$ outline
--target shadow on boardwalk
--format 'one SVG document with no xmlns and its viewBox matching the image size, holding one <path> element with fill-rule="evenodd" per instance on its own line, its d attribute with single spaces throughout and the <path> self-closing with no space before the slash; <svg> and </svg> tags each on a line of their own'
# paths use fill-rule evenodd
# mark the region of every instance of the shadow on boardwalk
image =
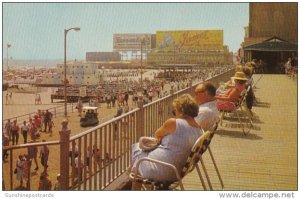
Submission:
<svg viewBox="0 0 300 199">
<path fill-rule="evenodd" d="M 236 131 L 231 129 L 232 130 L 230 130 L 221 129 L 216 131 L 216 134 L 221 136 L 222 137 L 224 136 L 229 137 L 242 139 L 255 140 L 259 140 L 263 139 L 262 137 L 255 134 L 251 133 L 251 131 L 246 135 L 244 135 L 244 134 L 240 129 Z"/>
</svg>

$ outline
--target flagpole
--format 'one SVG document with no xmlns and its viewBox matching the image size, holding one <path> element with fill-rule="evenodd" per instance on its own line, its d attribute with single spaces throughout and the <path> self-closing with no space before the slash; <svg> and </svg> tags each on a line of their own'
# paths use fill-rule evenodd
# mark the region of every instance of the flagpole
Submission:
<svg viewBox="0 0 300 199">
<path fill-rule="evenodd" d="M 9 71 L 8 60 L 8 45 L 10 44 L 7 44 L 7 71 Z"/>
</svg>

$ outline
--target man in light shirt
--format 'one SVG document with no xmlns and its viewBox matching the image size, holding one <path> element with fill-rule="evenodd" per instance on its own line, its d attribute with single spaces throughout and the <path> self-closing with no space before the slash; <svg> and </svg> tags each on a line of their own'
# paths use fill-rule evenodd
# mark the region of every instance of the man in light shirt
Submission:
<svg viewBox="0 0 300 199">
<path fill-rule="evenodd" d="M 199 116 L 195 117 L 195 121 L 199 124 L 204 131 L 211 130 L 212 132 L 214 124 L 219 121 L 219 112 L 216 106 L 215 96 L 216 94 L 216 88 L 212 83 L 208 82 L 205 82 L 200 84 L 195 88 L 195 99 L 198 105 L 199 105 L 199 110 L 198 115 Z"/>
</svg>

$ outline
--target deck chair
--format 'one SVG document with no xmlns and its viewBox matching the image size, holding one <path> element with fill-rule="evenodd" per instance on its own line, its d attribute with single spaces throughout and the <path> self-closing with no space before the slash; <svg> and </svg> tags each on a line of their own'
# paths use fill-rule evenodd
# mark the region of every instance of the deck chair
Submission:
<svg viewBox="0 0 300 199">
<path fill-rule="evenodd" d="M 211 141 L 218 126 L 218 122 L 214 125 L 213 130 L 214 131 L 206 131 L 204 139 L 202 146 L 199 151 L 199 152 L 195 161 L 194 167 L 196 167 L 197 172 L 201 182 L 204 189 L 205 190 L 207 190 L 205 183 L 202 176 L 201 171 L 199 167 L 199 160 L 200 162 L 202 167 L 207 181 L 209 186 L 210 190 L 213 190 L 213 188 L 208 174 L 203 160 L 202 157 L 202 156 L 206 151 L 208 149 L 210 156 L 217 174 L 221 185 L 222 189 L 224 189 L 224 184 L 218 168 L 212 152 L 209 145 L 210 145 Z M 205 132 L 204 129 L 203 132 Z"/>
<path fill-rule="evenodd" d="M 176 167 L 174 165 L 164 162 L 156 160 L 149 158 L 143 158 L 139 160 L 138 161 L 135 168 L 133 170 L 129 175 L 129 177 L 132 182 L 132 189 L 135 190 L 136 184 L 136 183 L 140 183 L 142 185 L 142 189 L 146 190 L 150 189 L 151 190 L 166 189 L 171 190 L 175 190 L 179 185 L 181 190 L 184 190 L 184 187 L 182 181 L 183 178 L 194 169 L 196 163 L 200 153 L 200 150 L 203 149 L 204 142 L 209 139 L 210 134 L 205 133 L 200 137 L 197 140 L 193 146 L 191 150 L 191 152 L 182 170 L 183 171 L 178 171 Z M 177 180 L 174 182 L 159 182 L 148 179 L 138 174 L 139 167 L 140 165 L 143 161 L 148 161 L 160 165 L 164 167 L 167 167 L 174 171 L 174 175 L 176 176 Z M 202 175 L 199 175 L 201 181 L 204 189 L 206 190 L 205 184 Z"/>
<path fill-rule="evenodd" d="M 250 132 L 250 128 L 246 133 L 244 126 L 245 125 L 241 122 L 241 118 L 238 112 L 238 110 L 241 110 L 241 113 L 245 113 L 245 111 L 243 109 L 243 105 L 245 102 L 247 95 L 249 92 L 251 87 L 249 86 L 247 89 L 242 92 L 240 96 L 238 101 L 234 103 L 234 102 L 223 101 L 225 102 L 223 103 L 231 103 L 233 106 L 234 107 L 233 110 L 223 110 L 219 109 L 220 115 L 220 125 L 222 125 L 222 122 L 224 118 L 224 115 L 228 113 L 234 113 L 237 117 L 239 122 L 242 127 L 242 128 L 244 135 L 245 135 Z M 246 114 L 247 118 L 248 116 L 250 126 L 253 127 L 253 124 L 251 116 L 247 113 Z"/>
<path fill-rule="evenodd" d="M 257 84 L 261 79 L 263 76 L 264 75 L 260 75 L 260 76 L 257 81 L 253 82 L 255 81 L 252 81 L 252 88 L 255 89 Z M 252 78 L 253 80 L 253 77 Z"/>
<path fill-rule="evenodd" d="M 209 186 L 210 190 L 213 190 L 213 188 L 209 177 L 203 160 L 202 157 L 202 156 L 206 151 L 208 148 L 209 153 L 219 180 L 223 191 L 224 187 L 224 184 L 215 160 L 212 152 L 209 145 L 210 145 L 211 141 L 218 126 L 218 123 L 216 123 L 213 128 L 213 131 L 208 131 L 204 134 L 206 134 L 205 139 L 203 143 L 202 147 L 199 151 L 199 152 L 198 156 L 194 165 L 195 165 L 198 175 L 202 183 L 204 190 L 206 190 L 206 188 L 199 166 L 199 162 L 198 164 L 199 160 L 201 164 L 206 178 Z"/>
</svg>

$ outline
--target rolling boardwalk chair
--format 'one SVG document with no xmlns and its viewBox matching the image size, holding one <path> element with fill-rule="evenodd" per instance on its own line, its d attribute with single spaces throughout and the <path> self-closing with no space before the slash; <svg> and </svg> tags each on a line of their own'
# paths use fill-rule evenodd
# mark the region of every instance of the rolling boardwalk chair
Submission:
<svg viewBox="0 0 300 199">
<path fill-rule="evenodd" d="M 135 189 L 137 183 L 140 183 L 142 185 L 142 189 L 146 190 L 150 189 L 151 190 L 157 190 L 161 189 L 166 190 L 164 189 L 175 190 L 179 185 L 181 190 L 184 190 L 184 187 L 182 181 L 185 176 L 193 170 L 197 163 L 198 158 L 201 150 L 203 150 L 203 146 L 205 142 L 206 143 L 210 136 L 210 134 L 206 133 L 197 139 L 197 140 L 191 150 L 191 152 L 185 164 L 185 165 L 181 171 L 178 171 L 176 167 L 174 165 L 164 162 L 156 160 L 149 158 L 143 158 L 138 161 L 136 167 L 130 174 L 129 176 L 131 181 L 132 181 L 132 189 Z M 176 175 L 177 181 L 173 182 L 159 182 L 148 179 L 138 174 L 139 167 L 140 165 L 143 161 L 150 161 L 162 166 L 167 167 L 174 171 L 174 175 Z M 201 181 L 204 189 L 206 190 L 205 184 L 202 175 L 199 175 Z"/>
<path fill-rule="evenodd" d="M 244 135 L 245 135 L 250 132 L 250 128 L 246 133 L 244 126 L 244 125 L 241 120 L 241 117 L 238 111 L 239 110 L 242 112 L 240 113 L 245 113 L 247 116 L 248 117 L 250 126 L 253 127 L 253 124 L 252 119 L 250 114 L 245 112 L 247 110 L 243 110 L 243 108 L 242 108 L 245 102 L 247 96 L 249 92 L 251 87 L 249 85 L 248 88 L 242 92 L 238 101 L 236 102 L 232 102 L 224 101 L 224 103 L 230 103 L 232 104 L 234 108 L 231 110 L 225 110 L 219 109 L 220 115 L 220 124 L 222 127 L 223 118 L 224 120 L 224 115 L 228 113 L 233 113 L 237 116 L 239 123 L 242 127 L 242 128 Z"/>
</svg>

